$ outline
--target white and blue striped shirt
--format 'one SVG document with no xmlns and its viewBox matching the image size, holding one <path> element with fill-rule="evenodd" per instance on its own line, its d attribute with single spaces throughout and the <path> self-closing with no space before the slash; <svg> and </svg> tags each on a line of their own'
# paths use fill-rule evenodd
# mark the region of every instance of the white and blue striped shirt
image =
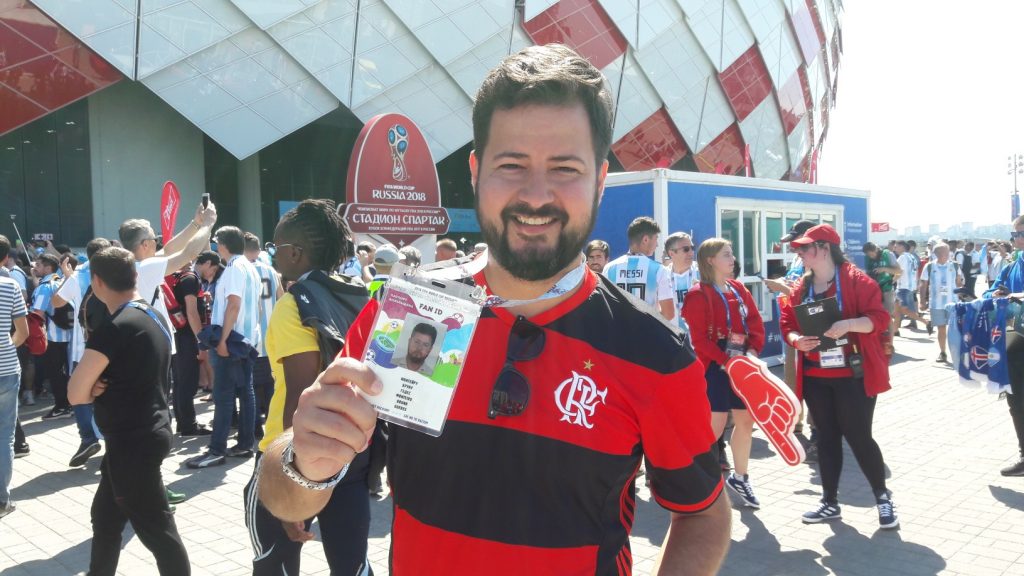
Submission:
<svg viewBox="0 0 1024 576">
<path fill-rule="evenodd" d="M 643 255 L 626 254 L 607 264 L 604 270 L 604 275 L 619 287 L 646 302 L 656 310 L 659 310 L 658 304 L 662 301 L 675 299 L 674 290 L 670 271 L 651 258 Z"/>
<path fill-rule="evenodd" d="M 71 342 L 72 330 L 58 327 L 51 319 L 54 309 L 52 302 L 52 297 L 57 291 L 60 282 L 57 273 L 52 273 L 43 278 L 33 294 L 32 310 L 42 312 L 46 318 L 46 336 L 48 341 L 60 343 Z"/>
<path fill-rule="evenodd" d="M 267 356 L 265 336 L 267 332 L 270 318 L 277 301 L 277 294 L 280 281 L 276 272 L 272 267 L 266 264 L 261 260 L 258 259 L 252 263 L 260 277 L 261 281 L 260 306 L 260 321 L 261 335 L 263 335 L 262 344 L 258 348 L 259 356 Z"/>
<path fill-rule="evenodd" d="M 695 261 L 689 270 L 680 274 L 673 271 L 669 267 L 672 277 L 675 296 L 675 319 L 679 328 L 688 333 L 688 327 L 682 314 L 682 310 L 685 302 L 686 295 L 689 289 L 700 282 L 700 276 L 698 266 Z"/>
<path fill-rule="evenodd" d="M 233 255 L 216 285 L 210 324 L 223 326 L 229 296 L 238 296 L 241 300 L 241 305 L 234 325 L 232 329 L 243 337 L 248 344 L 259 350 L 262 344 L 262 335 L 260 327 L 260 299 L 262 284 L 260 276 L 253 265 L 242 255 Z"/>
<path fill-rule="evenodd" d="M 14 319 L 23 317 L 27 315 L 27 310 L 20 286 L 16 281 L 8 277 L 1 277 L 0 282 L 0 335 L 6 336 L 11 333 L 12 324 Z M 0 337 L 0 376 L 6 376 L 22 373 L 15 348 L 9 337 Z"/>
</svg>

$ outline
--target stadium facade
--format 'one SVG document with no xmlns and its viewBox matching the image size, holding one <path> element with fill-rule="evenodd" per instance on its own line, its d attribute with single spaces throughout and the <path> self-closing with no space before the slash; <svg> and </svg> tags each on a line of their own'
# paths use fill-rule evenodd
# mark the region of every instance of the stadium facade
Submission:
<svg viewBox="0 0 1024 576">
<path fill-rule="evenodd" d="M 142 215 L 157 222 L 161 184 L 175 180 L 188 207 L 208 190 L 220 207 L 222 221 L 267 234 L 289 203 L 308 197 L 344 198 L 349 154 L 363 124 L 378 113 L 400 112 L 419 124 L 437 164 L 444 206 L 454 210 L 473 206 L 466 162 L 472 139 L 470 116 L 473 96 L 487 71 L 506 55 L 531 44 L 559 42 L 575 48 L 605 73 L 616 101 L 612 168 L 617 171 L 667 168 L 800 181 L 813 181 L 816 159 L 828 132 L 828 113 L 834 104 L 842 45 L 839 0 L 37 0 L 0 0 L 0 194 L 24 233 L 48 233 L 79 247 L 93 235 L 111 235 L 123 218 Z"/>
</svg>

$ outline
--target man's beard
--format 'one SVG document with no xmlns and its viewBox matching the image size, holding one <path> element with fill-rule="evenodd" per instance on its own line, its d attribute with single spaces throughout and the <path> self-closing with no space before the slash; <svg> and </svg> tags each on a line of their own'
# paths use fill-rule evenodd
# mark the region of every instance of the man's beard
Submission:
<svg viewBox="0 0 1024 576">
<path fill-rule="evenodd" d="M 476 189 L 475 208 L 482 235 L 488 247 L 489 254 L 506 270 L 514 277 L 526 281 L 539 281 L 552 278 L 574 261 L 579 259 L 583 248 L 594 227 L 599 196 L 595 195 L 590 215 L 585 229 L 573 231 L 568 225 L 569 216 L 565 211 L 552 205 L 547 205 L 536 210 L 521 202 L 506 207 L 501 211 L 500 219 L 504 229 L 501 233 L 495 225 L 483 218 L 480 212 L 480 192 L 477 184 Z M 526 217 L 551 217 L 561 222 L 562 226 L 558 236 L 556 245 L 552 248 L 529 245 L 518 251 L 512 251 L 509 240 L 509 224 L 516 215 Z"/>
</svg>

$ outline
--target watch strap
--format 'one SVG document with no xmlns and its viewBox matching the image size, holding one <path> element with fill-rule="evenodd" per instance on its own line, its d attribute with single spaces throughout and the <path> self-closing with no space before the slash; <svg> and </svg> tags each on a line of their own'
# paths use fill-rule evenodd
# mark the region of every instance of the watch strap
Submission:
<svg viewBox="0 0 1024 576">
<path fill-rule="evenodd" d="M 289 443 L 282 453 L 282 470 L 287 477 L 304 488 L 311 490 L 326 490 L 334 487 L 345 477 L 350 465 L 346 464 L 336 475 L 322 482 L 311 480 L 302 475 L 294 466 L 294 453 L 292 441 Z"/>
</svg>

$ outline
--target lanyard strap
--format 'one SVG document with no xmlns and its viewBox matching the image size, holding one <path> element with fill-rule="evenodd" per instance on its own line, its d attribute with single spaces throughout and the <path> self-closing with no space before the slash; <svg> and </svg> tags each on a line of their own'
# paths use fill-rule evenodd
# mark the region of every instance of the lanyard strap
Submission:
<svg viewBox="0 0 1024 576">
<path fill-rule="evenodd" d="M 488 296 L 482 306 L 486 307 L 515 307 L 527 305 L 562 296 L 580 286 L 586 277 L 587 269 L 585 256 L 581 254 L 579 266 L 562 277 L 548 291 L 536 298 L 525 300 L 508 300 L 496 295 Z M 435 278 L 441 280 L 459 280 L 473 277 L 484 269 L 487 263 L 490 250 L 486 250 L 470 261 L 455 265 L 444 263 L 439 267 L 428 266 L 421 269 L 420 273 L 430 278 Z"/>
<path fill-rule="evenodd" d="M 836 296 L 839 312 L 842 313 L 843 309 L 843 303 L 841 291 L 841 283 L 838 277 L 838 270 L 837 268 L 833 280 L 836 290 Z M 805 303 L 811 302 L 815 300 L 814 286 L 813 281 L 809 283 L 808 296 L 805 300 Z"/>
<path fill-rule="evenodd" d="M 143 311 L 148 316 L 156 323 L 167 338 L 170 343 L 173 339 L 173 337 L 162 321 L 154 311 L 149 306 L 137 301 L 130 301 L 125 303 L 119 308 L 118 313 L 127 306 Z"/>
<path fill-rule="evenodd" d="M 744 334 L 749 334 L 749 332 L 746 318 L 748 310 L 741 297 L 734 287 L 730 283 L 729 288 L 738 302 Z M 722 300 L 726 311 L 727 330 L 732 331 L 731 311 L 727 300 L 724 294 L 715 283 L 715 285 L 713 285 L 715 290 Z"/>
</svg>

